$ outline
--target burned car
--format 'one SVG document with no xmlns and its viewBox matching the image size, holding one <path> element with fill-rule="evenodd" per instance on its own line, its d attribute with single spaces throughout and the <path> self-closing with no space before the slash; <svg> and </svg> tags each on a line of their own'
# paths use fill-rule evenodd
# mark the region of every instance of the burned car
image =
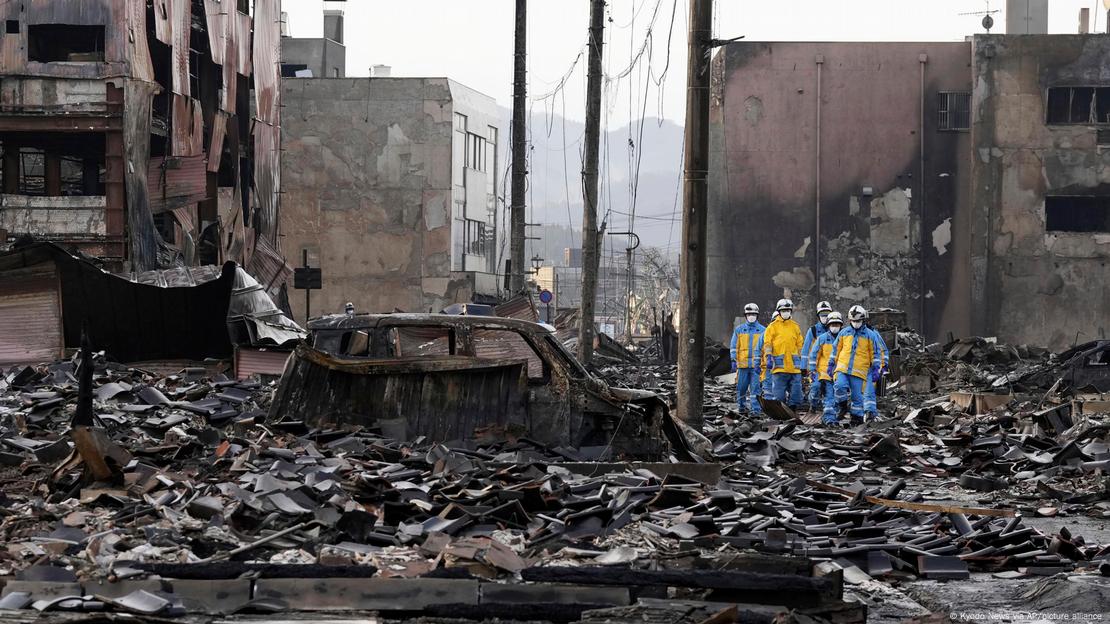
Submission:
<svg viewBox="0 0 1110 624">
<path fill-rule="evenodd" d="M 578 460 L 614 459 L 647 460 L 691 458 L 682 427 L 672 419 L 666 403 L 657 395 L 646 391 L 612 388 L 589 373 L 547 328 L 532 322 L 502 317 L 423 314 L 351 314 L 322 317 L 308 323 L 310 336 L 290 358 L 270 408 L 270 421 L 301 420 L 313 427 L 362 427 L 379 429 L 387 438 L 403 439 L 424 438 L 437 441 L 478 443 L 526 438 Z"/>
</svg>

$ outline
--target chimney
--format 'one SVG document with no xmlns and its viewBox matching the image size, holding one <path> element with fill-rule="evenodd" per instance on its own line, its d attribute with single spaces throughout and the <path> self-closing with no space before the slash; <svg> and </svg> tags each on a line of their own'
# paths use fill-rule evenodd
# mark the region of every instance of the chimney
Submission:
<svg viewBox="0 0 1110 624">
<path fill-rule="evenodd" d="M 1090 34 L 1090 9 L 1085 7 L 1080 9 L 1079 16 L 1079 27 L 1078 34 Z"/>
<path fill-rule="evenodd" d="M 334 10 L 330 9 L 324 11 L 324 38 L 329 39 L 338 43 L 344 43 L 344 12 L 341 10 Z"/>
<path fill-rule="evenodd" d="M 378 64 L 371 66 L 371 76 L 377 78 L 386 78 L 391 76 L 391 66 L 382 64 Z"/>
</svg>

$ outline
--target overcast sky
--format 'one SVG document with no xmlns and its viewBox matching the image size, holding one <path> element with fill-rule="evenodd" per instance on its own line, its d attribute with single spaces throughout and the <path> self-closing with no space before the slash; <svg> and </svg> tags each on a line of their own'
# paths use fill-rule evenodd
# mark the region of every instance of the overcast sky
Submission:
<svg viewBox="0 0 1110 624">
<path fill-rule="evenodd" d="M 351 0 L 344 2 L 316 0 L 282 0 L 291 36 L 318 37 L 322 32 L 322 12 L 325 7 L 345 10 L 348 76 L 367 76 L 372 64 L 390 65 L 394 76 L 446 76 L 495 97 L 501 106 L 511 107 L 514 0 Z M 987 9 L 985 0 L 717 0 L 714 34 L 720 39 L 743 35 L 749 40 L 774 41 L 782 40 L 951 41 L 982 31 L 981 15 L 958 15 Z M 605 92 L 611 127 L 640 117 L 641 110 L 683 123 L 687 0 L 610 0 L 605 46 L 605 71 L 612 79 Z M 552 92 L 585 46 L 589 0 L 531 0 L 528 5 L 529 99 Z M 1097 31 L 1106 31 L 1106 18 L 1102 0 L 1050 0 L 1049 33 L 1077 33 L 1079 9 L 1087 6 L 1097 18 Z M 534 103 L 537 112 L 546 105 L 561 113 L 564 105 L 567 118 L 583 119 L 585 82 L 584 54 L 559 96 Z M 625 78 L 617 78 L 645 41 L 651 23 L 650 53 Z M 993 32 L 1005 32 L 1005 1 L 990 1 L 996 23 Z M 671 38 L 668 70 L 661 80 L 668 59 L 667 38 Z"/>
</svg>

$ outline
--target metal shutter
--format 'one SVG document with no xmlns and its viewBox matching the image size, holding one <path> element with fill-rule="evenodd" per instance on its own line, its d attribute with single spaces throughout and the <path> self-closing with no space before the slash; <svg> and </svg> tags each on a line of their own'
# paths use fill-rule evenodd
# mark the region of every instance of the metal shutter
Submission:
<svg viewBox="0 0 1110 624">
<path fill-rule="evenodd" d="M 0 365 L 25 364 L 54 361 L 62 355 L 63 345 L 61 312 L 55 264 L 50 264 L 11 270 L 0 274 Z"/>
</svg>

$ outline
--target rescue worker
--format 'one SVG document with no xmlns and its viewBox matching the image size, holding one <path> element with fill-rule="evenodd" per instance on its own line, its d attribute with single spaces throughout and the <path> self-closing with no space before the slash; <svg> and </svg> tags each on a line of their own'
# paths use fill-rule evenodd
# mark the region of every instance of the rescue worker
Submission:
<svg viewBox="0 0 1110 624">
<path fill-rule="evenodd" d="M 737 404 L 741 414 L 761 414 L 761 408 L 758 399 L 761 389 L 760 375 L 761 371 L 761 355 L 765 327 L 758 322 L 759 307 L 754 303 L 749 303 L 744 306 L 744 321 L 735 327 L 730 345 L 732 361 L 732 371 L 736 373 Z"/>
<path fill-rule="evenodd" d="M 819 335 L 814 342 L 807 356 L 807 360 L 810 364 L 811 386 L 811 405 L 816 405 L 815 401 L 825 404 L 833 397 L 833 378 L 828 371 L 828 366 L 837 337 L 843 326 L 843 316 L 838 312 L 831 312 L 825 321 L 828 331 Z M 831 415 L 826 411 L 823 417 L 824 424 L 835 424 L 837 420 L 835 414 Z"/>
<path fill-rule="evenodd" d="M 774 396 L 773 379 L 769 369 L 764 366 L 760 366 L 761 370 L 760 381 L 763 397 L 768 400 L 773 400 Z M 779 320 L 779 313 L 777 310 L 772 313 L 771 320 L 767 327 Z M 763 345 L 761 342 L 759 352 L 762 356 L 763 350 Z M 763 336 L 766 337 L 766 329 Z"/>
<path fill-rule="evenodd" d="M 864 326 L 873 332 L 878 342 L 882 356 L 879 369 L 873 375 L 869 375 L 865 388 L 864 404 L 865 416 L 867 420 L 877 420 L 879 416 L 877 404 L 877 386 L 890 362 L 890 352 L 880 332 L 871 325 L 869 312 L 865 311 Z"/>
<path fill-rule="evenodd" d="M 801 370 L 804 358 L 802 354 L 803 338 L 800 326 L 791 318 L 794 306 L 790 299 L 780 299 L 776 305 L 776 310 L 779 314 L 779 319 L 767 327 L 764 336 L 764 365 L 771 373 L 774 399 L 786 403 L 791 409 L 798 409 L 803 401 Z"/>
<path fill-rule="evenodd" d="M 869 376 L 874 376 L 881 367 L 882 355 L 875 332 L 865 327 L 866 310 L 862 306 L 854 305 L 849 311 L 849 325 L 838 333 L 826 371 L 834 380 L 834 393 L 826 398 L 824 418 L 825 422 L 838 419 L 839 404 L 850 401 L 849 411 L 853 423 L 862 423 L 865 415 L 864 404 L 865 383 Z"/>
<path fill-rule="evenodd" d="M 827 325 L 829 316 L 832 311 L 832 307 L 828 301 L 821 301 L 817 305 L 818 322 L 807 330 L 804 339 L 802 353 L 804 360 L 802 368 L 804 372 L 813 373 L 815 364 L 809 359 L 809 355 L 816 340 L 829 330 Z M 817 384 L 810 383 L 808 397 L 811 411 L 815 412 L 821 408 L 823 401 L 818 392 Z"/>
</svg>

